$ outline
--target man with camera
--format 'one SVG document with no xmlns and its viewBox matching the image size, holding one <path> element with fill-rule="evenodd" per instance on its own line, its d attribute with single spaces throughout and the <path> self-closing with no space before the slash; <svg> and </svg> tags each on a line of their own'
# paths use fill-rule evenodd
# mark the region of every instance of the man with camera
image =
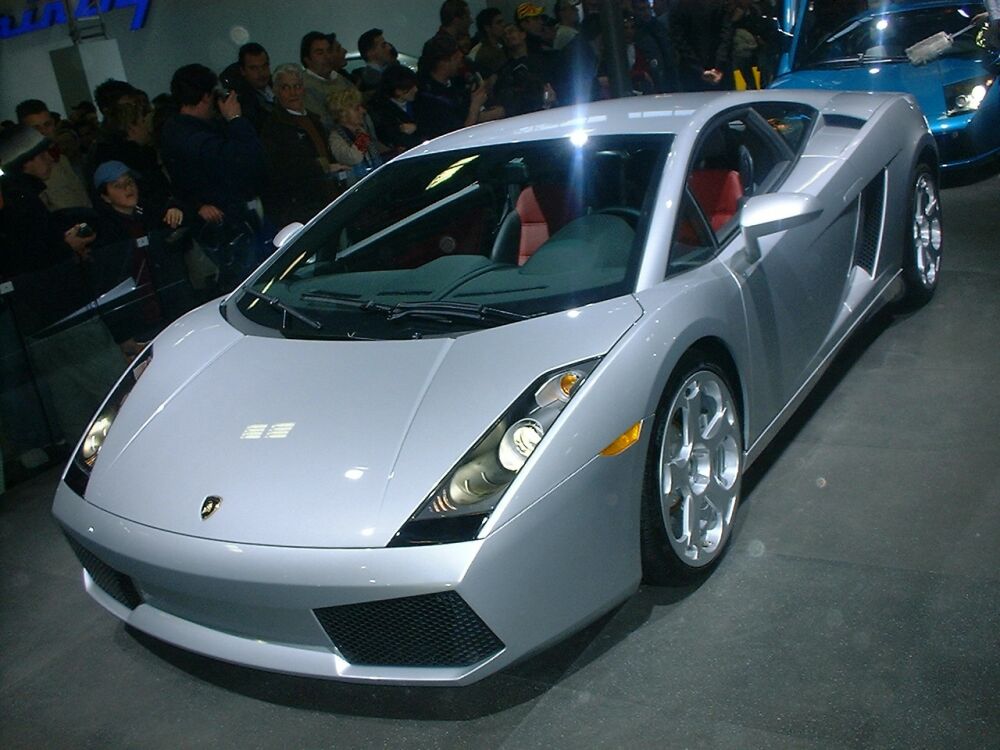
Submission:
<svg viewBox="0 0 1000 750">
<path fill-rule="evenodd" d="M 206 248 L 213 249 L 232 244 L 234 238 L 252 233 L 251 247 L 232 269 L 235 278 L 249 271 L 262 257 L 263 240 L 260 236 L 262 219 L 259 197 L 265 176 L 263 149 L 253 125 L 243 116 L 236 92 L 217 89 L 217 76 L 204 65 L 192 64 L 176 70 L 171 82 L 171 93 L 180 111 L 164 124 L 161 143 L 162 156 L 178 199 L 196 209 L 195 238 Z"/>
<path fill-rule="evenodd" d="M 237 62 L 232 64 L 220 73 L 220 82 L 223 88 L 235 90 L 241 107 L 242 116 L 248 118 L 259 134 L 275 105 L 275 95 L 273 89 L 269 55 L 263 46 L 255 42 L 248 42 L 240 47 Z"/>
</svg>

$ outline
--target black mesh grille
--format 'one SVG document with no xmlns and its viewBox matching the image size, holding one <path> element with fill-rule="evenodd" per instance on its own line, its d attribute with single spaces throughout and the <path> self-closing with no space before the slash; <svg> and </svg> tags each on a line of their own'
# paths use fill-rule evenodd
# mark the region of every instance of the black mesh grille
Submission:
<svg viewBox="0 0 1000 750">
<path fill-rule="evenodd" d="M 67 534 L 67 539 L 75 554 L 94 582 L 107 594 L 128 608 L 133 609 L 142 603 L 142 598 L 130 578 L 107 565 Z"/>
<path fill-rule="evenodd" d="M 860 197 L 858 232 L 855 250 L 855 264 L 867 271 L 870 275 L 874 274 L 882 223 L 884 198 L 884 179 L 885 171 L 878 174 L 866 187 Z"/>
<path fill-rule="evenodd" d="M 321 625 L 346 660 L 353 664 L 373 666 L 409 666 L 436 667 L 473 665 L 500 651 L 505 646 L 456 592 L 438 593 L 317 609 L 315 613 Z"/>
</svg>

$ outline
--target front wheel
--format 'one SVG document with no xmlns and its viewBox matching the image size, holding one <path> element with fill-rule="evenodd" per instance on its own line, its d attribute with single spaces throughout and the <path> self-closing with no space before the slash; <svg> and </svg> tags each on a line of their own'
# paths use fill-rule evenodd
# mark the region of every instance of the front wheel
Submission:
<svg viewBox="0 0 1000 750">
<path fill-rule="evenodd" d="M 728 378 L 721 368 L 696 356 L 689 356 L 682 361 L 669 382 L 657 413 L 644 484 L 641 526 L 644 581 L 656 584 L 675 582 L 707 571 L 719 560 L 728 540 L 739 499 L 743 465 L 743 444 L 739 410 Z"/>
<path fill-rule="evenodd" d="M 924 305 L 932 298 L 938 283 L 943 248 L 942 215 L 939 192 L 934 174 L 926 164 L 919 164 L 914 173 L 908 221 L 910 230 L 905 238 L 902 268 L 905 292 L 902 302 L 904 307 L 914 308 Z"/>
</svg>

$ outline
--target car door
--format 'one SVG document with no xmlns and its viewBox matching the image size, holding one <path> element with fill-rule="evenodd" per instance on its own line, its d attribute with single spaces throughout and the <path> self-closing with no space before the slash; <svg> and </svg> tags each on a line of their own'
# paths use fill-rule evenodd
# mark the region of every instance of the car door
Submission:
<svg viewBox="0 0 1000 750">
<path fill-rule="evenodd" d="M 850 209 L 820 232 L 820 219 L 768 236 L 760 243 L 762 256 L 751 263 L 745 252 L 745 239 L 740 230 L 741 209 L 749 198 L 779 191 L 791 168 L 815 112 L 801 105 L 762 105 L 727 112 L 706 128 L 691 158 L 668 266 L 668 275 L 702 263 L 717 253 L 742 288 L 752 371 L 748 374 L 759 409 L 750 415 L 750 436 L 755 437 L 797 392 L 829 347 L 842 302 L 852 257 L 854 224 Z"/>
</svg>

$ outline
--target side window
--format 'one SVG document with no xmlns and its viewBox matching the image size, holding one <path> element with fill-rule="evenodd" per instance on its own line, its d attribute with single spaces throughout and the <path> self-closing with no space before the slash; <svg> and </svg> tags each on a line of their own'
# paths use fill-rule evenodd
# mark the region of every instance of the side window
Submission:
<svg viewBox="0 0 1000 750">
<path fill-rule="evenodd" d="M 726 117 L 711 130 L 699 145 L 687 178 L 687 187 L 707 220 L 720 245 L 734 233 L 738 226 L 740 211 L 745 200 L 755 195 L 771 191 L 791 159 L 791 152 L 780 139 L 774 136 L 766 122 L 754 112 L 745 110 Z"/>
<path fill-rule="evenodd" d="M 754 109 L 785 142 L 793 153 L 797 154 L 805 143 L 806 137 L 817 116 L 817 109 L 798 103 L 770 102 L 754 105 Z"/>
<path fill-rule="evenodd" d="M 679 210 L 667 268 L 667 276 L 701 265 L 715 254 L 716 246 L 702 214 L 696 207 L 689 193 L 686 191 Z"/>
<path fill-rule="evenodd" d="M 720 243 L 736 228 L 743 199 L 755 192 L 757 170 L 767 166 L 760 163 L 766 160 L 766 150 L 761 148 L 745 117 L 732 115 L 714 127 L 700 143 L 686 181 L 687 187 Z"/>
<path fill-rule="evenodd" d="M 713 125 L 698 144 L 687 175 L 685 196 L 675 230 L 668 267 L 668 274 L 705 262 L 738 231 L 740 213 L 744 202 L 752 196 L 770 192 L 779 183 L 794 155 L 793 150 L 760 113 L 751 108 L 730 112 Z M 695 236 L 694 227 L 705 236 Z M 777 109 L 770 114 L 781 114 Z"/>
</svg>

